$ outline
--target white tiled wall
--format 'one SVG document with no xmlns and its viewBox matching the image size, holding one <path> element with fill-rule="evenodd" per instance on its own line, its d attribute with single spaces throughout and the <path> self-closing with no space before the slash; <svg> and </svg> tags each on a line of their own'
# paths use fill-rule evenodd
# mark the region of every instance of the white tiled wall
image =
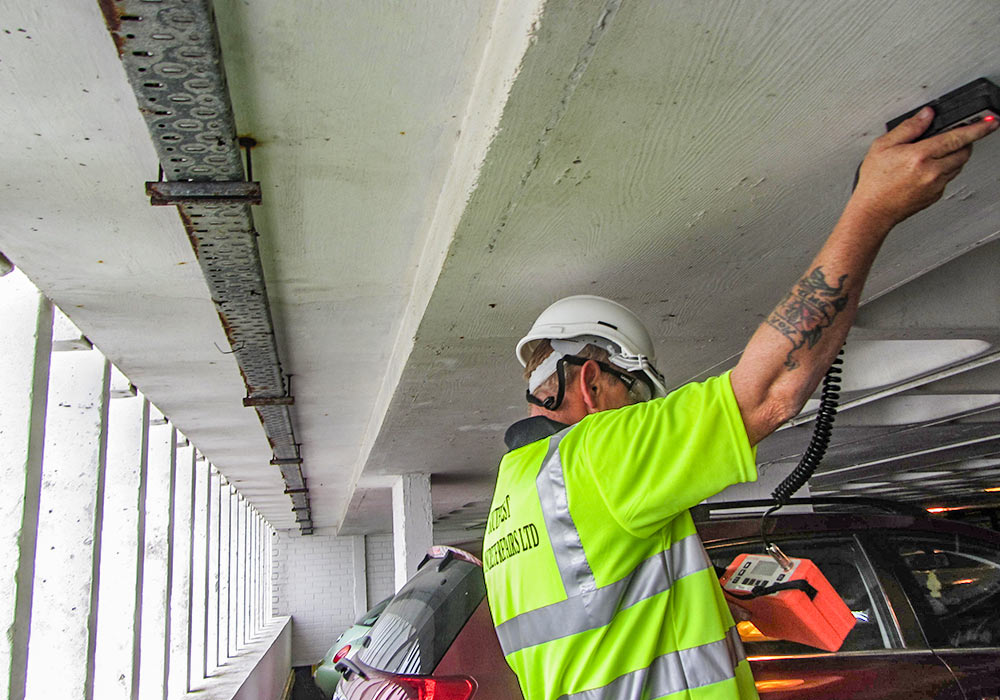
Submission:
<svg viewBox="0 0 1000 700">
<path fill-rule="evenodd" d="M 275 615 L 291 615 L 293 620 L 292 641 L 292 666 L 310 665 L 319 661 L 336 639 L 357 617 L 354 608 L 353 538 L 319 534 L 304 536 L 288 532 L 278 532 L 274 537 L 273 558 L 273 611 Z M 368 601 L 370 605 L 393 593 L 392 535 L 366 536 Z"/>
</svg>

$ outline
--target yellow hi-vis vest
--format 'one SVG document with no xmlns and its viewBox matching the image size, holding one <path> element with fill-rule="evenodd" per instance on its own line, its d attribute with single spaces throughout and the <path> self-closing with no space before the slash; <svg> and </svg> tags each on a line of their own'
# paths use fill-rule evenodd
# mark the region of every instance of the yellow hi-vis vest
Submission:
<svg viewBox="0 0 1000 700">
<path fill-rule="evenodd" d="M 665 398 L 588 416 L 578 424 L 509 452 L 501 462 L 484 541 L 483 560 L 491 614 L 507 661 L 517 675 L 526 700 L 620 700 L 757 698 L 752 676 L 718 581 L 687 509 L 733 483 L 756 480 L 755 451 L 750 447 L 727 374 L 702 383 L 685 385 Z"/>
</svg>

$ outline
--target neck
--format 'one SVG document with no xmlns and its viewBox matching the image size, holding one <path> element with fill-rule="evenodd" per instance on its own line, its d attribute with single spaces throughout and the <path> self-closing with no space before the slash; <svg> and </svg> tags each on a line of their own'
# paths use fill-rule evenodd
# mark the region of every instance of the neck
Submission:
<svg viewBox="0 0 1000 700">
<path fill-rule="evenodd" d="M 530 417 L 540 416 L 568 425 L 572 425 L 578 422 L 587 415 L 586 411 L 581 411 L 573 405 L 567 405 L 565 399 L 563 405 L 557 411 L 552 411 L 536 405 L 530 406 Z"/>
</svg>

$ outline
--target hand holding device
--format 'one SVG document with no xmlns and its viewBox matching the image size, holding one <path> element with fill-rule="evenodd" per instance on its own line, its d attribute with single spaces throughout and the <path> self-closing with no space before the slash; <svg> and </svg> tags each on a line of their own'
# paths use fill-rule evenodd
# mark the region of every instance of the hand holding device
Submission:
<svg viewBox="0 0 1000 700">
<path fill-rule="evenodd" d="M 861 207 L 865 213 L 891 227 L 940 199 L 947 183 L 958 174 L 971 155 L 971 144 L 992 132 L 1000 125 L 1000 90 L 986 79 L 980 79 L 889 122 L 890 131 L 874 141 L 860 168 L 854 196 L 848 206 Z"/>
</svg>

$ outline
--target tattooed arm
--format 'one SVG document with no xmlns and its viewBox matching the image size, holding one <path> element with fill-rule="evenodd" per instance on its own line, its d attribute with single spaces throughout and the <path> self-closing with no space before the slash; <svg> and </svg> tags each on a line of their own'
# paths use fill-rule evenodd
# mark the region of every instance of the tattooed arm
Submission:
<svg viewBox="0 0 1000 700">
<path fill-rule="evenodd" d="M 753 335 L 732 375 L 733 389 L 752 445 L 757 443 L 799 412 L 815 389 L 843 343 L 856 314 L 863 286 L 882 243 L 894 225 L 939 199 L 947 182 L 956 176 L 971 154 L 971 143 L 996 129 L 997 123 L 983 122 L 912 143 L 928 126 L 934 113 L 928 108 L 875 141 L 861 167 L 859 183 L 836 226 L 806 272 Z"/>
</svg>

